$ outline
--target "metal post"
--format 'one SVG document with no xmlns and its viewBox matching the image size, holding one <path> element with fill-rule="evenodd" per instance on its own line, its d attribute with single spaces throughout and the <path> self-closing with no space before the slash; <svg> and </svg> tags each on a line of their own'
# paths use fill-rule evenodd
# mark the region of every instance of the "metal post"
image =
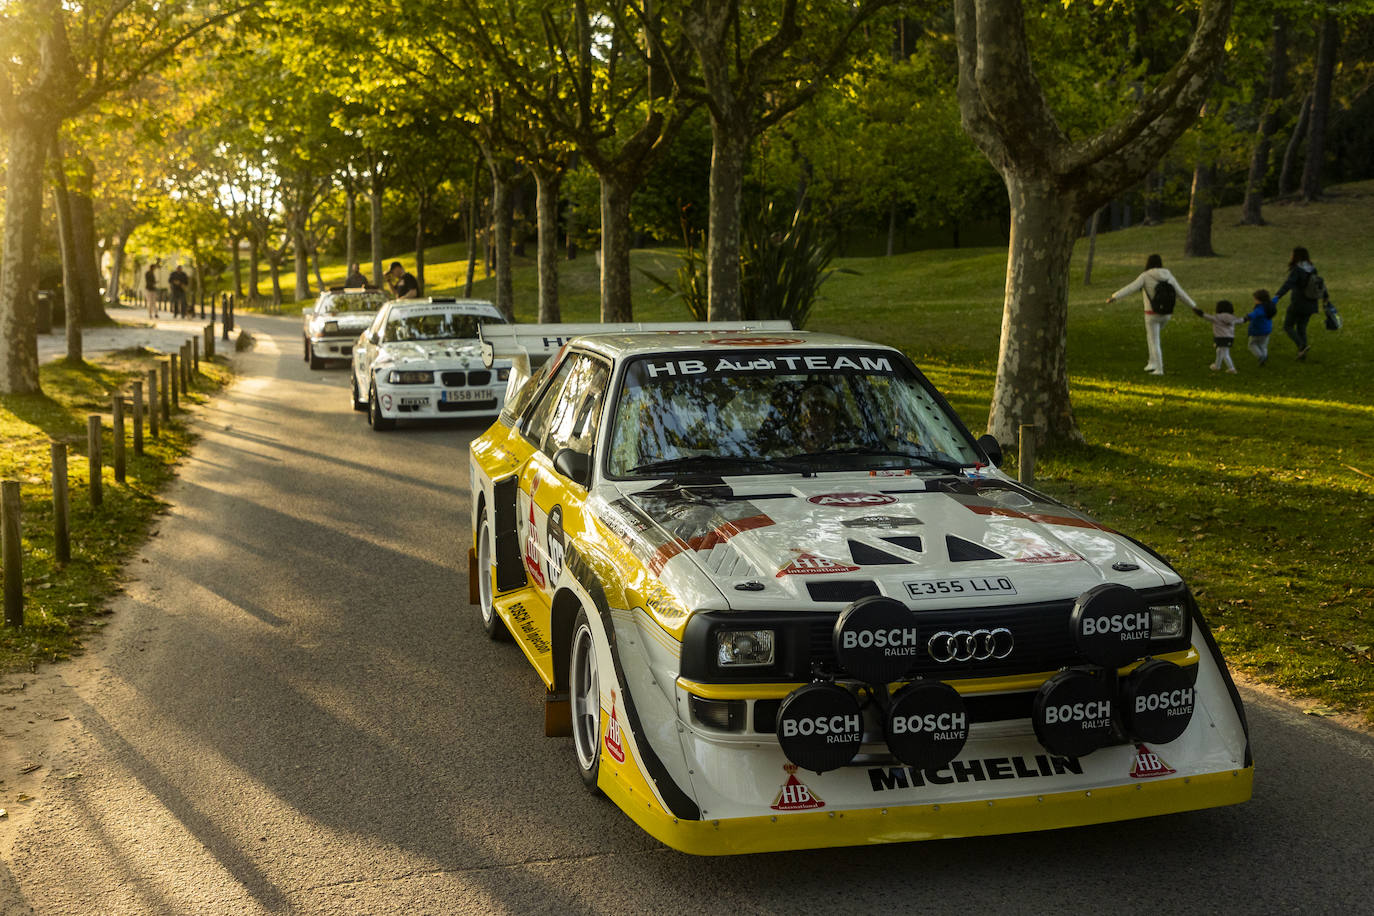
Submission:
<svg viewBox="0 0 1374 916">
<path fill-rule="evenodd" d="M 55 555 L 59 564 L 64 565 L 70 560 L 69 507 L 68 473 L 67 468 L 67 447 L 65 443 L 53 441 L 51 445 L 52 483 L 54 523 Z"/>
<path fill-rule="evenodd" d="M 144 419 L 143 380 L 132 380 L 132 394 L 131 399 L 133 410 L 133 452 L 137 457 L 144 454 L 144 444 L 143 425 Z"/>
<path fill-rule="evenodd" d="M 112 398 L 113 456 L 114 479 L 122 484 L 126 479 L 124 400 L 122 394 L 116 393 Z"/>
<path fill-rule="evenodd" d="M 101 446 L 101 417 L 97 415 L 88 415 L 88 459 L 90 500 L 92 506 L 100 506 L 103 500 Z"/>
<path fill-rule="evenodd" d="M 1018 478 L 1021 483 L 1028 486 L 1033 485 L 1034 479 L 1035 453 L 1035 426 L 1031 424 L 1023 424 L 1019 428 L 1018 463 Z"/>
<path fill-rule="evenodd" d="M 20 483 L 16 480 L 5 480 L 0 485 L 0 550 L 3 554 L 4 586 L 4 613 L 6 626 L 23 627 L 23 598 L 22 553 L 20 515 Z"/>
</svg>

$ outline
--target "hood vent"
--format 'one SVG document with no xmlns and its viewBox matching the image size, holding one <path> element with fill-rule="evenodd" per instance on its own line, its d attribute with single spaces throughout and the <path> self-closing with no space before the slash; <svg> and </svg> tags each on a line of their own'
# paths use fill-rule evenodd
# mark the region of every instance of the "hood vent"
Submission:
<svg viewBox="0 0 1374 916">
<path fill-rule="evenodd" d="M 951 562 L 965 562 L 987 560 L 1002 559 L 1002 556 L 978 544 L 950 535 L 946 535 L 946 544 Z"/>
<path fill-rule="evenodd" d="M 876 596 L 882 594 L 875 581 L 864 580 L 850 580 L 835 582 L 823 582 L 809 581 L 806 585 L 812 600 L 820 602 L 851 602 L 863 597 Z"/>
<path fill-rule="evenodd" d="M 923 542 L 921 536 L 895 536 L 891 537 L 885 537 L 881 539 L 894 545 L 913 552 L 923 552 Z"/>
<path fill-rule="evenodd" d="M 879 565 L 908 564 L 910 561 L 893 555 L 873 546 L 852 539 L 847 542 L 854 562 L 860 566 Z"/>
<path fill-rule="evenodd" d="M 755 576 L 759 574 L 752 563 L 747 560 L 729 543 L 720 543 L 703 552 L 699 552 L 697 556 L 704 568 L 713 575 L 727 577 L 744 577 Z"/>
</svg>

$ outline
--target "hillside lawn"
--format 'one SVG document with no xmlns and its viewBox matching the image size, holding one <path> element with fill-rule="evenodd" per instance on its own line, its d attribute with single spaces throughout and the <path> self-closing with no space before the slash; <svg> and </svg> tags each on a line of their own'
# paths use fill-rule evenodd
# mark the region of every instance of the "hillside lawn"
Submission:
<svg viewBox="0 0 1374 916">
<path fill-rule="evenodd" d="M 1216 258 L 1183 259 L 1183 220 L 1098 235 L 1091 287 L 1083 284 L 1088 241 L 1080 240 L 1073 267 L 1068 348 L 1073 404 L 1086 444 L 1041 453 L 1035 485 L 1162 552 L 1188 580 L 1232 665 L 1258 681 L 1290 691 L 1317 715 L 1345 710 L 1374 725 L 1374 382 L 1370 377 L 1374 286 L 1369 227 L 1374 224 L 1374 181 L 1331 188 L 1322 204 L 1268 204 L 1265 227 L 1237 226 L 1238 208 L 1219 209 L 1214 217 Z M 886 258 L 844 259 L 824 290 L 807 327 L 878 340 L 904 349 L 947 396 L 976 436 L 984 430 L 995 376 L 1006 264 L 1005 247 L 928 251 Z M 1137 276 L 1148 254 L 1158 251 L 1189 293 L 1209 311 L 1224 297 L 1244 313 L 1254 288 L 1278 289 L 1293 245 L 1309 247 L 1346 324 L 1342 331 L 1327 332 L 1318 315 L 1308 327 L 1313 349 L 1306 362 L 1296 362 L 1294 346 L 1276 325 L 1269 365 L 1259 369 L 1238 332 L 1235 375 L 1213 372 L 1210 325 L 1181 306 L 1164 332 L 1165 376 L 1144 375 L 1146 353 L 1139 295 L 1108 306 L 1105 297 Z M 599 313 L 595 254 L 560 263 L 560 294 L 564 321 L 596 321 Z M 72 630 L 71 646 L 9 638 L 0 649 L 0 669 L 21 667 L 74 649 L 84 611 L 68 606 L 61 627 Z M 427 293 L 456 296 L 466 268 L 461 245 L 427 247 Z M 654 292 L 650 280 L 636 273 L 635 317 L 640 320 L 685 320 L 683 304 Z M 536 320 L 536 276 L 532 258 L 518 258 L 515 277 L 516 319 Z M 677 264 L 674 250 L 634 251 L 634 266 L 670 277 Z M 69 597 L 97 611 L 116 583 L 108 576 Z M 129 538 L 109 541 L 107 563 L 131 555 Z M 495 285 L 479 264 L 474 296 L 491 298 Z M 325 266 L 326 283 L 342 282 L 342 262 Z M 58 574 L 34 587 L 68 593 Z M 414 252 L 393 256 L 414 269 Z"/>
</svg>

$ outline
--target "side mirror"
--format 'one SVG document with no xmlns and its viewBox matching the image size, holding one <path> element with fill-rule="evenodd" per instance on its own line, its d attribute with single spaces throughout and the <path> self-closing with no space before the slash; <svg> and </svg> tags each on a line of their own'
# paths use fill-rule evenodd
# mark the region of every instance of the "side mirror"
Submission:
<svg viewBox="0 0 1374 916">
<path fill-rule="evenodd" d="M 986 434 L 978 439 L 978 444 L 994 466 L 1000 466 L 1003 459 L 1003 454 L 1001 446 L 997 439 L 992 434 Z"/>
<path fill-rule="evenodd" d="M 591 481 L 592 471 L 592 465 L 591 456 L 568 448 L 562 448 L 554 456 L 553 463 L 555 470 L 584 489 L 588 488 Z"/>
</svg>

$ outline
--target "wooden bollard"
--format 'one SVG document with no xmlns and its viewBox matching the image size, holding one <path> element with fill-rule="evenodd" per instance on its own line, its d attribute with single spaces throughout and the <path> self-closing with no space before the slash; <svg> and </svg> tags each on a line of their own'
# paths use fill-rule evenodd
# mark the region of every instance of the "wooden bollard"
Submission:
<svg viewBox="0 0 1374 916">
<path fill-rule="evenodd" d="M 200 339 L 193 337 L 190 341 L 192 351 L 193 367 L 193 376 L 200 376 Z"/>
<path fill-rule="evenodd" d="M 170 364 L 166 361 L 159 361 L 159 369 L 161 380 L 160 399 L 162 420 L 167 422 L 170 418 Z"/>
<path fill-rule="evenodd" d="M 88 415 L 88 457 L 90 500 L 92 507 L 100 506 L 103 500 L 101 446 L 101 417 L 97 415 Z"/>
<path fill-rule="evenodd" d="M 4 614 L 6 626 L 19 627 L 23 625 L 23 587 L 20 512 L 20 483 L 16 480 L 6 480 L 0 483 L 0 549 L 3 554 L 4 588 Z"/>
<path fill-rule="evenodd" d="M 215 349 L 214 342 L 215 340 L 213 319 L 212 323 L 206 325 L 204 329 L 204 338 L 205 342 L 204 351 L 207 360 L 213 360 L 215 353 Z M 212 312 L 211 317 L 213 318 L 213 297 L 212 300 Z"/>
<path fill-rule="evenodd" d="M 179 389 L 181 385 L 181 379 L 179 367 L 179 356 L 175 353 L 169 354 L 171 385 L 171 397 L 172 407 L 175 411 L 180 409 L 179 398 Z"/>
<path fill-rule="evenodd" d="M 117 393 L 112 397 L 113 457 L 113 464 L 115 480 L 121 483 L 126 481 L 125 431 L 124 400 L 122 394 Z"/>
<path fill-rule="evenodd" d="M 1031 424 L 1024 424 L 1019 427 L 1018 464 L 1018 478 L 1021 483 L 1028 486 L 1033 485 L 1034 479 L 1035 453 L 1035 435 L 1036 427 Z"/>
<path fill-rule="evenodd" d="M 133 452 L 135 456 L 142 456 L 144 451 L 143 421 L 144 417 L 143 386 L 142 380 L 135 380 L 131 382 L 132 394 L 131 398 L 133 413 Z"/>
<path fill-rule="evenodd" d="M 179 349 L 180 365 L 180 392 L 183 397 L 188 393 L 191 380 L 191 362 L 188 342 L 184 341 Z"/>
<path fill-rule="evenodd" d="M 67 461 L 67 444 L 54 441 L 51 445 L 52 483 L 52 494 L 54 525 L 55 555 L 58 563 L 64 565 L 70 560 L 69 499 Z"/>
</svg>

